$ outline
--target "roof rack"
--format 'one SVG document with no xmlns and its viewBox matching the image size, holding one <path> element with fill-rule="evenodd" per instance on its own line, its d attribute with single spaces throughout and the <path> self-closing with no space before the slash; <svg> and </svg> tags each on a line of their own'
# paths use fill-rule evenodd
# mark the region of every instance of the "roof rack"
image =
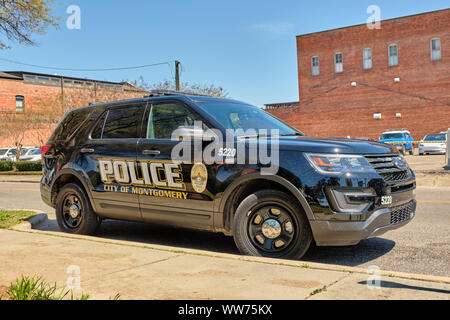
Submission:
<svg viewBox="0 0 450 320">
<path fill-rule="evenodd" d="M 210 95 L 202 94 L 189 92 L 170 90 L 162 90 L 156 89 L 158 90 L 152 90 L 150 91 L 150 95 L 146 95 L 145 97 L 151 97 L 170 96 L 178 95 L 189 96 L 194 96 L 213 97 Z"/>
</svg>

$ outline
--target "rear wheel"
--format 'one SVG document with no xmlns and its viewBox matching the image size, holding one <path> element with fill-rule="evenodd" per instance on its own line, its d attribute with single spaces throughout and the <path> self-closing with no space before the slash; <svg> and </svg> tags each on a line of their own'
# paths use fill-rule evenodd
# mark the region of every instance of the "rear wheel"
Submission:
<svg viewBox="0 0 450 320">
<path fill-rule="evenodd" d="M 410 155 L 414 155 L 415 154 L 415 150 L 414 146 L 410 149 L 409 153 Z"/>
<path fill-rule="evenodd" d="M 82 188 L 77 184 L 72 183 L 64 186 L 60 191 L 57 197 L 56 204 L 56 214 L 57 222 L 61 231 L 68 233 L 84 235 L 94 235 L 97 231 L 101 223 L 101 219 L 94 213 L 88 197 Z"/>
<path fill-rule="evenodd" d="M 234 239 L 237 246 L 241 253 L 246 255 L 288 259 L 299 259 L 306 253 L 310 246 L 312 241 L 312 234 L 308 220 L 296 200 L 291 196 L 285 193 L 275 190 L 266 190 L 256 192 L 248 197 L 241 203 L 236 212 L 234 219 Z"/>
</svg>

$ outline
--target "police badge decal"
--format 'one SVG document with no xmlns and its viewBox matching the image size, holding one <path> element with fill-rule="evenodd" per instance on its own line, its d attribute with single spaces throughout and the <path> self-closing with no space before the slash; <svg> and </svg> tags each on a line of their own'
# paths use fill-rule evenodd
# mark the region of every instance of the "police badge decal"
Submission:
<svg viewBox="0 0 450 320">
<path fill-rule="evenodd" d="M 202 163 L 197 163 L 193 165 L 191 172 L 191 180 L 193 189 L 198 193 L 202 193 L 206 190 L 208 177 L 208 174 L 206 166 Z"/>
</svg>

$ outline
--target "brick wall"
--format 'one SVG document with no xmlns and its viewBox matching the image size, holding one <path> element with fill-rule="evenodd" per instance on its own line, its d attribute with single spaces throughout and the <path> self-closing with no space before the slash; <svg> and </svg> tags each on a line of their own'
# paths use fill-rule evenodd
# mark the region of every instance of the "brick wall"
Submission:
<svg viewBox="0 0 450 320">
<path fill-rule="evenodd" d="M 25 100 L 25 112 L 34 112 L 51 109 L 56 113 L 63 113 L 64 108 L 62 102 L 61 87 L 25 83 L 21 80 L 3 79 L 0 78 L 0 115 L 10 112 L 15 112 L 16 108 L 16 96 L 24 96 Z M 85 106 L 91 103 L 99 103 L 117 100 L 137 98 L 143 97 L 145 92 L 136 90 L 131 87 L 122 90 L 102 88 L 92 89 L 75 88 L 65 87 L 63 91 L 64 93 L 64 106 L 71 108 L 76 108 Z M 23 145 L 34 145 L 39 146 L 39 140 L 49 136 L 54 129 L 55 124 L 48 126 L 43 125 L 43 129 L 39 130 L 39 135 L 37 130 L 31 130 L 26 133 Z M 8 147 L 13 145 L 8 137 L 2 137 L 0 140 L 0 147 Z"/>
<path fill-rule="evenodd" d="M 371 30 L 365 25 L 351 27 L 305 35 L 297 37 L 300 103 L 298 107 L 270 110 L 268 111 L 285 120 L 306 133 L 314 136 L 359 137 L 378 138 L 385 129 L 409 128 L 416 140 L 420 140 L 427 134 L 446 130 L 450 125 L 450 32 L 449 28 L 450 10 L 443 10 L 434 12 L 390 20 L 382 21 L 380 30 Z M 438 61 L 431 61 L 430 40 L 436 37 L 440 38 L 442 58 Z M 388 66 L 388 48 L 389 44 L 398 44 L 399 65 L 394 67 Z M 372 48 L 372 69 L 363 70 L 363 48 Z M 342 52 L 344 73 L 334 73 L 334 56 L 335 52 Z M 311 56 L 320 56 L 320 76 L 312 76 L 311 70 Z M 373 117 L 375 113 L 382 113 L 382 119 L 376 121 Z M 356 87 L 351 86 L 351 82 L 356 82 Z M 396 113 L 401 113 L 401 118 L 396 117 Z M 400 78 L 400 82 L 395 82 L 394 78 Z"/>
</svg>

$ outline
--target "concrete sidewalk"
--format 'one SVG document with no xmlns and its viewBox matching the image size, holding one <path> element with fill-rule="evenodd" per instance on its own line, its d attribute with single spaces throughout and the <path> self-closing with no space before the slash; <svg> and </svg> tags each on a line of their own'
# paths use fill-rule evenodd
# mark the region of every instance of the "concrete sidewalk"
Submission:
<svg viewBox="0 0 450 320">
<path fill-rule="evenodd" d="M 40 183 L 41 179 L 42 179 L 42 175 L 25 175 L 27 174 L 22 175 L 18 174 L 16 175 L 12 175 L 0 174 L 0 182 L 12 182 L 31 183 Z"/>
<path fill-rule="evenodd" d="M 108 299 L 120 293 L 122 299 L 240 299 L 288 300 L 311 299 L 450 299 L 450 278 L 382 272 L 380 289 L 369 289 L 366 283 L 370 276 L 364 269 L 342 267 L 297 261 L 276 260 L 227 254 L 214 254 L 205 251 L 186 249 L 175 251 L 173 247 L 153 245 L 149 247 L 138 243 L 89 237 L 74 236 L 52 232 L 35 231 L 25 224 L 18 227 L 14 230 L 0 230 L 0 286 L 6 286 L 22 275 L 32 276 L 39 275 L 51 283 L 55 282 L 62 287 L 70 276 L 67 272 L 70 266 L 79 266 L 83 293 L 90 293 L 92 299 Z"/>
</svg>

